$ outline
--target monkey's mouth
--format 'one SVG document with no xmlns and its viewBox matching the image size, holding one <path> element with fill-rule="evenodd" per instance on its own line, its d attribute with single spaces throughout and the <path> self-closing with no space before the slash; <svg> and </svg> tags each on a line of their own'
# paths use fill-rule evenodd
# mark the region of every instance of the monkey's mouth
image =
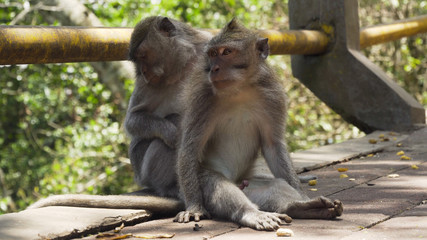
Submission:
<svg viewBox="0 0 427 240">
<path fill-rule="evenodd" d="M 160 84 L 161 80 L 161 78 L 160 77 L 153 74 L 145 74 L 144 76 L 145 82 L 151 85 L 156 85 Z"/>
<path fill-rule="evenodd" d="M 212 83 L 216 89 L 224 89 L 229 87 L 234 84 L 235 81 L 231 80 L 224 79 L 226 80 L 220 80 L 212 81 Z"/>
</svg>

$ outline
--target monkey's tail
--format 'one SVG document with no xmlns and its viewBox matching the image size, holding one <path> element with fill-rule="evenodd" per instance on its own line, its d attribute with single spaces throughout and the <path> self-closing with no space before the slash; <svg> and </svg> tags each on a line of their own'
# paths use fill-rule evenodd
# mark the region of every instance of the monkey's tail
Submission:
<svg viewBox="0 0 427 240">
<path fill-rule="evenodd" d="M 74 194 L 67 194 L 63 195 L 55 195 L 42 199 L 31 205 L 26 209 L 33 209 L 51 206 L 62 206 L 77 207 L 98 208 L 121 209 L 142 209 L 147 210 L 156 215 L 169 215 L 171 216 L 185 209 L 183 202 L 177 199 L 154 196 L 142 196 L 120 195 L 96 195 Z"/>
</svg>

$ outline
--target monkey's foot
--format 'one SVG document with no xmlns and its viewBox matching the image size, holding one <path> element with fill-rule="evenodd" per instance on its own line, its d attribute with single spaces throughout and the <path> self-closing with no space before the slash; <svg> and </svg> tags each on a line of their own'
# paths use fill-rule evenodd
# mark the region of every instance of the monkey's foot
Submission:
<svg viewBox="0 0 427 240">
<path fill-rule="evenodd" d="M 292 218 L 285 214 L 274 213 L 258 211 L 259 210 L 255 211 L 251 211 L 245 212 L 239 222 L 239 224 L 258 230 L 263 230 L 272 231 L 278 229 L 283 219 L 286 223 L 290 223 L 292 220 Z"/>
<path fill-rule="evenodd" d="M 198 208 L 188 209 L 186 211 L 182 211 L 177 214 L 174 220 L 174 222 L 184 223 L 188 223 L 190 220 L 194 220 L 196 222 L 200 221 L 202 219 L 206 218 L 210 218 L 210 214 L 202 207 Z"/>
<path fill-rule="evenodd" d="M 329 199 L 322 196 L 305 202 L 296 202 L 289 206 L 286 213 L 293 218 L 308 219 L 306 218 L 315 219 L 333 219 L 337 217 L 342 215 L 343 209 L 343 204 L 338 199 L 333 202 Z"/>
</svg>

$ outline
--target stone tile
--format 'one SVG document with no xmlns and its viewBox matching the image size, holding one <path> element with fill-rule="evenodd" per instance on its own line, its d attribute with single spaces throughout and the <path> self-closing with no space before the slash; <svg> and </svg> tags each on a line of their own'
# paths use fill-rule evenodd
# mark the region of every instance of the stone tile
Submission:
<svg viewBox="0 0 427 240">
<path fill-rule="evenodd" d="M 380 223 L 371 228 L 352 234 L 349 236 L 342 239 L 349 240 L 355 240 L 364 239 L 368 240 L 389 239 L 423 239 L 427 238 L 427 204 L 423 204 L 390 219 Z"/>
<path fill-rule="evenodd" d="M 225 221 L 203 220 L 197 223 L 201 228 L 197 231 L 194 230 L 196 222 L 184 223 L 179 223 L 173 222 L 173 218 L 157 220 L 146 222 L 132 226 L 125 227 L 119 234 L 131 234 L 135 236 L 153 235 L 160 234 L 175 234 L 172 240 L 190 240 L 195 239 L 199 240 L 204 238 L 209 239 L 215 236 L 222 235 L 238 229 L 239 227 L 238 225 L 231 222 Z M 84 238 L 86 240 L 95 240 L 97 236 L 92 236 Z"/>
<path fill-rule="evenodd" d="M 43 208 L 27 210 L 16 213 L 0 215 L 0 239 L 4 240 L 9 239 L 36 239 L 40 238 L 44 239 L 62 237 L 69 239 L 73 237 L 78 236 L 82 233 L 96 232 L 106 227 L 113 228 L 123 223 L 139 221 L 139 222 L 147 220 L 150 216 L 146 211 L 142 210 L 116 209 L 86 208 L 66 207 L 47 207 Z"/>
</svg>

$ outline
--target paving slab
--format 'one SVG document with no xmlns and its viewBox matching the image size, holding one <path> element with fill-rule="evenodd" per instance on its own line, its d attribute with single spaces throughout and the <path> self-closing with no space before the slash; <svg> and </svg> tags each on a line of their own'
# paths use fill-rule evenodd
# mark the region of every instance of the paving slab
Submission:
<svg viewBox="0 0 427 240">
<path fill-rule="evenodd" d="M 403 239 L 407 240 L 414 239 L 427 239 L 427 204 L 422 204 L 397 216 L 388 220 L 378 224 L 368 229 L 364 229 L 342 239 L 347 240 L 358 240 L 363 239 L 368 240 L 391 239 Z"/>
<path fill-rule="evenodd" d="M 402 134 L 386 131 L 376 131 L 361 138 L 349 140 L 341 143 L 323 146 L 317 148 L 291 153 L 291 157 L 294 162 L 294 166 L 299 173 L 312 170 L 323 167 L 330 164 L 344 161 L 372 153 L 382 151 L 387 147 L 393 146 L 393 145 L 404 140 L 408 137 L 408 134 Z M 370 142 L 370 140 L 375 140 L 375 143 Z"/>
<path fill-rule="evenodd" d="M 43 208 L 27 210 L 16 213 L 6 214 L 0 216 L 0 240 L 7 240 L 32 239 L 68 239 L 91 233 L 108 230 L 121 225 L 122 223 L 127 224 L 135 224 L 149 219 L 151 215 L 144 210 L 114 209 L 90 208 L 60 207 L 46 207 Z"/>
<path fill-rule="evenodd" d="M 232 232 L 240 228 L 237 224 L 231 222 L 225 221 L 203 220 L 198 223 L 191 222 L 189 223 L 179 223 L 173 222 L 173 218 L 167 218 L 169 219 L 164 219 L 146 222 L 144 224 L 140 224 L 133 226 L 126 227 L 117 235 L 121 235 L 132 234 L 133 236 L 140 237 L 154 235 L 166 235 L 164 234 L 174 235 L 173 240 L 192 240 L 209 239 Z M 95 235 L 84 238 L 86 240 L 91 240 L 100 239 Z M 114 233 L 111 230 L 110 233 Z M 196 223 L 198 226 L 196 228 Z"/>
</svg>

